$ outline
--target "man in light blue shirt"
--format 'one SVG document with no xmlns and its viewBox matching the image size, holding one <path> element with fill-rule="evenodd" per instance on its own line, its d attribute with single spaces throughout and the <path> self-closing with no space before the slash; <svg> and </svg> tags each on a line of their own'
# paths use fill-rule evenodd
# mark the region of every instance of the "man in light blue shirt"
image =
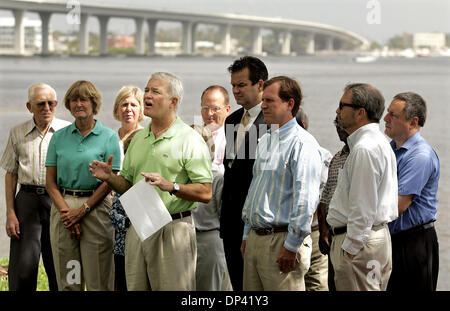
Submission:
<svg viewBox="0 0 450 311">
<path fill-rule="evenodd" d="M 244 259 L 244 290 L 305 290 L 304 276 L 309 268 L 312 242 L 310 236 L 312 218 L 319 199 L 319 191 L 322 161 L 318 144 L 314 137 L 299 126 L 295 118 L 302 99 L 302 94 L 299 84 L 291 78 L 281 76 L 265 81 L 263 88 L 262 110 L 265 122 L 271 126 L 271 131 L 262 137 L 258 145 L 256 158 L 253 168 L 253 177 L 242 213 L 242 218 L 245 224 L 241 249 Z"/>
</svg>

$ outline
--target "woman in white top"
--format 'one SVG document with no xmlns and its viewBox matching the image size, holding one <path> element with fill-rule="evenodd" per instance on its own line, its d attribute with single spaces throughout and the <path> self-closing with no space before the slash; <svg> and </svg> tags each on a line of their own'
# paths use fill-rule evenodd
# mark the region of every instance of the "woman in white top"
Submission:
<svg viewBox="0 0 450 311">
<path fill-rule="evenodd" d="M 144 120 L 143 109 L 143 93 L 140 88 L 133 86 L 123 86 L 117 94 L 114 106 L 113 113 L 115 119 L 121 122 L 121 126 L 118 130 L 118 134 L 120 142 L 122 161 L 124 154 L 124 142 L 130 142 L 134 133 L 143 128 L 139 123 Z M 120 291 L 126 291 L 125 272 L 125 238 L 130 222 L 119 200 L 119 196 L 115 192 L 112 207 L 110 210 L 110 217 L 115 230 L 115 241 L 113 250 L 115 266 L 115 290 Z"/>
</svg>

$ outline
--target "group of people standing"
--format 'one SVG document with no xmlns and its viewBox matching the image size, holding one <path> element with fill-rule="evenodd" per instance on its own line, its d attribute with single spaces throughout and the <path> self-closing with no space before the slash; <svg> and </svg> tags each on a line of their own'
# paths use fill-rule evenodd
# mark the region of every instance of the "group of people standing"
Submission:
<svg viewBox="0 0 450 311">
<path fill-rule="evenodd" d="M 435 290 L 438 276 L 438 244 L 434 223 L 436 219 L 439 160 L 435 152 L 419 134 L 426 118 L 426 104 L 420 95 L 410 92 L 397 94 L 387 110 L 385 132 L 392 140 L 390 144 L 378 127 L 386 106 L 381 92 L 369 84 L 355 83 L 346 86 L 336 112 L 335 125 L 339 138 L 346 146 L 332 157 L 307 130 L 309 120 L 302 106 L 302 89 L 297 81 L 285 76 L 269 77 L 266 65 L 256 57 L 246 56 L 234 61 L 229 67 L 233 96 L 241 108 L 230 114 L 229 94 L 223 86 L 211 85 L 200 96 L 202 124 L 187 125 L 176 115 L 184 93 L 181 80 L 173 74 L 161 72 L 152 74 L 143 92 L 135 86 L 125 86 L 118 92 L 112 115 L 122 124 L 117 133 L 100 123 L 95 117 L 102 104 L 100 92 L 90 81 L 76 81 L 66 92 L 63 102 L 75 120 L 72 124 L 54 117 L 57 101 L 56 93 L 50 86 L 41 83 L 30 86 L 27 107 L 34 116 L 31 120 L 13 128 L 0 164 L 6 170 L 5 189 L 7 212 L 6 231 L 10 239 L 9 290 L 35 290 L 39 259 L 41 252 L 51 290 L 293 290 Z M 140 239 L 119 200 L 120 196 L 142 179 L 154 186 L 173 220 L 144 241 Z M 139 126 L 146 116 L 152 119 L 147 127 Z"/>
</svg>

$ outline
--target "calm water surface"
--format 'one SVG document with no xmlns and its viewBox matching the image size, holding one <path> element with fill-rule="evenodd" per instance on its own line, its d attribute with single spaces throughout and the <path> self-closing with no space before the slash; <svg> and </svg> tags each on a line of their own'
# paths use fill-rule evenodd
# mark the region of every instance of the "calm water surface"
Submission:
<svg viewBox="0 0 450 311">
<path fill-rule="evenodd" d="M 320 57 L 269 57 L 263 58 L 268 67 L 270 76 L 287 75 L 295 78 L 301 83 L 304 94 L 304 108 L 309 115 L 310 121 L 309 131 L 313 134 L 322 146 L 330 150 L 334 155 L 341 147 L 332 122 L 344 85 L 349 82 L 368 82 L 380 89 L 385 97 L 387 107 L 395 93 L 406 91 L 414 91 L 422 95 L 428 103 L 428 116 L 422 134 L 437 151 L 441 165 L 441 174 L 439 186 L 439 210 L 436 224 L 440 246 L 440 269 L 438 290 L 450 290 L 450 229 L 448 225 L 450 218 L 449 204 L 450 200 L 450 142 L 449 138 L 450 130 L 450 58 L 380 59 L 373 63 L 361 64 L 355 63 L 348 56 Z M 61 102 L 67 88 L 76 80 L 83 79 L 92 81 L 102 93 L 103 101 L 101 111 L 97 117 L 102 123 L 114 129 L 119 128 L 119 123 L 113 119 L 112 112 L 115 96 L 122 85 L 131 84 L 144 88 L 152 72 L 165 71 L 173 73 L 182 78 L 185 89 L 184 98 L 179 108 L 179 115 L 188 123 L 192 123 L 195 117 L 199 117 L 200 95 L 207 86 L 217 84 L 225 86 L 231 94 L 229 74 L 226 69 L 233 61 L 233 57 L 155 57 L 151 58 L 133 57 L 64 58 L 60 57 L 42 58 L 18 58 L 2 57 L 0 61 L 0 150 L 2 154 L 7 142 L 9 130 L 12 126 L 29 119 L 30 115 L 25 106 L 27 99 L 27 88 L 31 83 L 46 82 L 55 88 Z M 4 181 L 4 171 L 0 169 L 0 256 L 9 256 L 9 240 L 4 230 L 5 216 Z M 70 121 L 74 120 L 62 104 L 57 107 L 57 116 Z M 232 111 L 238 108 L 231 98 Z M 384 121 L 379 126 L 384 131 Z"/>
</svg>

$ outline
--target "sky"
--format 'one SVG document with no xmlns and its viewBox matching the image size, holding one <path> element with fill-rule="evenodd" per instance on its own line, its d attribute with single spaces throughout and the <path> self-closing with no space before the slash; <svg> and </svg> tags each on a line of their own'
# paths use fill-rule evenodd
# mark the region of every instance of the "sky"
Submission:
<svg viewBox="0 0 450 311">
<path fill-rule="evenodd" d="M 391 37 L 407 32 L 411 33 L 418 32 L 443 32 L 450 33 L 450 0 L 275 0 L 165 0 L 80 0 L 82 10 L 83 3 L 90 2 L 118 4 L 128 6 L 143 7 L 151 9 L 161 9 L 175 11 L 201 13 L 212 13 L 216 14 L 229 13 L 269 17 L 276 17 L 315 22 L 336 26 L 356 33 L 372 41 L 384 43 Z M 111 30 L 131 33 L 135 31 L 133 22 L 119 19 L 114 19 L 109 26 Z M 61 14 L 52 18 L 52 28 L 65 29 L 65 18 Z M 89 28 L 98 31 L 98 24 L 91 22 Z"/>
</svg>

